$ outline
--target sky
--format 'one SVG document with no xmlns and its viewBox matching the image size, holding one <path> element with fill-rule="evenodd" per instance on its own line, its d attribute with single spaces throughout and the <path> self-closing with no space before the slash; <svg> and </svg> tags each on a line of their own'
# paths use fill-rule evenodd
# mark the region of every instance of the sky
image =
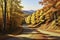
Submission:
<svg viewBox="0 0 60 40">
<path fill-rule="evenodd" d="M 21 2 L 24 7 L 23 10 L 37 10 L 43 7 L 43 6 L 38 3 L 38 2 L 42 0 L 22 0 L 22 2 Z"/>
</svg>

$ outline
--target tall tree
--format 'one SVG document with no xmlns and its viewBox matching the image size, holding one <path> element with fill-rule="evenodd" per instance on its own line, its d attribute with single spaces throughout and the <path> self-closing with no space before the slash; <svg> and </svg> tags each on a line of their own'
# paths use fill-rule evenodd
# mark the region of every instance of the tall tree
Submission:
<svg viewBox="0 0 60 40">
<path fill-rule="evenodd" d="M 60 6 L 60 0 L 42 0 L 44 1 L 38 3 L 45 5 L 44 8 L 48 8 L 52 7 L 53 9 L 50 11 L 58 11 L 60 8 L 59 4 Z M 55 19 L 57 19 L 57 14 L 56 13 L 58 12 L 55 12 L 54 15 L 55 15 Z M 45 16 L 47 14 L 46 12 Z"/>
<path fill-rule="evenodd" d="M 43 1 L 38 3 L 44 5 L 43 9 L 42 7 L 43 11 L 45 11 L 47 12 L 44 13 L 40 18 L 44 16 L 46 16 L 45 18 L 47 18 L 47 20 L 48 19 L 46 23 L 49 24 L 51 22 L 52 22 L 52 25 L 54 24 L 56 25 L 51 27 L 51 26 L 48 27 L 48 31 L 50 28 L 56 29 L 59 28 L 60 30 L 60 28 L 56 26 L 60 24 L 58 21 L 58 20 L 60 16 L 60 12 L 59 14 L 60 8 L 60 0 L 41 0 Z M 53 23 L 51 19 L 52 18 L 55 22 L 56 23 Z M 48 17 L 47 14 L 48 15 L 51 15 L 49 16 L 51 18 L 49 18 L 46 17 Z M 46 11 L 47 10 L 45 9 L 49 8 L 47 11 Z M 48 22 L 49 20 L 50 22 Z M 53 18 L 54 18 L 55 19 L 53 19 Z M 50 21 L 50 20 L 51 20 L 51 21 Z"/>
<path fill-rule="evenodd" d="M 4 9 L 4 20 L 3 18 L 4 22 L 4 25 L 7 27 L 1 28 L 5 30 L 3 31 L 9 32 L 14 30 L 19 27 L 24 19 L 24 15 L 22 11 L 21 11 L 23 7 L 24 6 L 19 5 L 21 4 L 21 0 L 0 0 L 0 8 L 2 8 L 2 13 Z M 21 29 L 22 29 L 22 28 L 21 27 Z"/>
<path fill-rule="evenodd" d="M 7 2 L 8 4 L 7 4 L 7 8 L 8 10 L 7 10 L 7 14 L 9 18 L 7 19 L 7 26 L 10 26 L 6 28 L 7 29 L 7 31 L 10 30 L 10 32 L 12 32 L 15 31 L 16 28 L 18 28 L 20 24 L 21 25 L 22 22 L 20 21 L 24 19 L 22 18 L 23 16 L 21 16 L 24 13 L 21 11 L 22 10 L 22 6 L 20 5 L 21 4 L 21 0 L 7 0 Z M 19 14 L 21 14 L 19 15 Z M 12 30 L 14 30 L 12 31 Z M 10 18 L 10 19 L 9 19 Z M 10 25 L 9 24 L 10 24 Z M 9 29 L 8 29 L 9 28 Z"/>
</svg>

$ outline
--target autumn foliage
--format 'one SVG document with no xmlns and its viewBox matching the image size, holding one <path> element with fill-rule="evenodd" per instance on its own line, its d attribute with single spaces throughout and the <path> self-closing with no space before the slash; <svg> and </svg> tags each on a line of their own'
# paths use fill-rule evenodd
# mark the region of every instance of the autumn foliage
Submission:
<svg viewBox="0 0 60 40">
<path fill-rule="evenodd" d="M 31 21 L 30 26 L 32 24 L 32 25 L 35 25 L 40 23 L 41 24 L 40 26 L 42 25 L 41 29 L 43 28 L 43 29 L 48 29 L 49 30 L 49 29 L 59 30 L 60 29 L 60 0 L 42 0 L 41 2 L 38 3 L 45 6 L 42 9 L 38 10 L 36 12 L 31 15 L 35 14 L 33 17 L 31 16 L 31 18 L 32 20 L 29 21 L 35 20 L 33 21 L 34 22 L 34 24 Z M 34 19 L 34 18 L 36 18 Z M 43 25 L 44 24 L 44 26 Z M 47 26 L 47 25 L 49 25 Z M 29 19 L 28 20 L 29 20 Z M 43 24 L 42 23 L 43 23 Z M 45 27 L 44 27 L 45 26 Z"/>
<path fill-rule="evenodd" d="M 3 22 L 3 16 L 4 14 L 3 13 L 4 13 L 4 8 L 3 9 L 4 5 L 3 4 L 4 4 L 4 0 L 0 0 L 0 31 L 2 31 L 2 32 L 5 31 L 6 33 L 14 33 L 15 35 L 16 33 L 20 33 L 22 31 L 22 28 L 21 25 L 24 19 L 24 15 L 22 11 L 23 6 L 20 5 L 21 4 L 21 0 L 6 0 L 7 3 L 6 3 L 6 26 L 4 31 L 4 26 L 3 26 L 4 22 Z M 19 31 L 20 30 L 20 31 Z M 18 31 L 19 31 L 19 32 Z"/>
</svg>

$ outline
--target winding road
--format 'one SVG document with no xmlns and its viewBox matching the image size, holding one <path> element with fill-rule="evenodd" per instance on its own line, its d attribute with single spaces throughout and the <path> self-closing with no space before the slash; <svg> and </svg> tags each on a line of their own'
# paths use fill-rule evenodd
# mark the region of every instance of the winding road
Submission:
<svg viewBox="0 0 60 40">
<path fill-rule="evenodd" d="M 41 40 L 39 39 L 46 40 L 50 40 L 48 39 L 55 40 L 59 40 L 60 38 L 60 37 L 52 36 L 51 36 L 47 34 L 39 33 L 41 32 L 37 31 L 37 28 L 27 28 L 29 27 L 25 24 L 24 23 L 23 28 L 24 28 L 22 34 L 18 35 L 10 35 L 6 37 L 3 38 L 3 39 L 0 37 L 1 40 Z"/>
</svg>

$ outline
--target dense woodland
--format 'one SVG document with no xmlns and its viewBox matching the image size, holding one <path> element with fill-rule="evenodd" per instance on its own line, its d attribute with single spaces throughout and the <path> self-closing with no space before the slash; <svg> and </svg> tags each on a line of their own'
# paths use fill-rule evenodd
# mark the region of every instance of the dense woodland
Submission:
<svg viewBox="0 0 60 40">
<path fill-rule="evenodd" d="M 6 5 L 4 3 L 4 0 L 0 0 L 0 31 L 4 31 L 5 28 L 5 32 L 11 33 L 17 30 L 21 30 L 22 29 L 21 25 L 24 19 L 25 14 L 23 14 L 22 10 L 23 6 L 19 5 L 21 4 L 21 0 L 6 0 Z M 4 25 L 3 27 L 4 24 L 4 16 L 3 18 L 4 14 L 4 10 L 5 12 L 4 8 L 4 4 L 6 6 L 6 26 L 4 29 Z M 18 29 L 19 28 L 21 29 Z"/>
<path fill-rule="evenodd" d="M 44 5 L 44 7 L 38 10 L 31 15 L 29 15 L 27 18 L 25 18 L 26 22 L 28 25 L 33 25 L 33 26 L 37 24 L 39 24 L 37 26 L 39 25 L 40 29 L 43 29 L 43 30 L 50 30 L 51 31 L 51 30 L 53 31 L 54 30 L 55 32 L 56 30 L 60 30 L 60 0 L 42 0 L 42 2 L 39 2 L 39 4 Z M 58 31 L 59 33 L 60 31 Z M 53 30 L 52 30 L 53 29 Z"/>
<path fill-rule="evenodd" d="M 21 4 L 21 0 L 6 0 L 6 26 L 4 29 L 4 16 L 3 18 L 4 14 L 4 9 L 5 5 L 4 7 L 5 3 L 4 5 L 4 0 L 0 0 L 0 32 L 6 31 L 4 32 L 9 33 L 14 33 L 15 35 L 15 32 L 18 33 L 21 31 L 18 31 L 23 29 L 22 26 L 23 23 L 26 22 L 26 24 L 30 25 L 34 25 L 33 26 L 37 24 L 38 24 L 37 27 L 39 24 L 40 29 L 47 30 L 45 29 L 50 30 L 52 29 L 56 31 L 58 30 L 60 30 L 60 0 L 43 0 L 40 2 L 39 3 L 40 5 L 44 5 L 44 7 L 38 10 L 35 10 L 37 11 L 28 16 L 27 14 L 28 17 L 26 17 L 26 13 L 25 15 L 23 11 L 22 13 L 22 8 L 24 7 L 19 4 Z M 57 31 L 59 32 L 60 32 L 60 31 Z"/>
</svg>

